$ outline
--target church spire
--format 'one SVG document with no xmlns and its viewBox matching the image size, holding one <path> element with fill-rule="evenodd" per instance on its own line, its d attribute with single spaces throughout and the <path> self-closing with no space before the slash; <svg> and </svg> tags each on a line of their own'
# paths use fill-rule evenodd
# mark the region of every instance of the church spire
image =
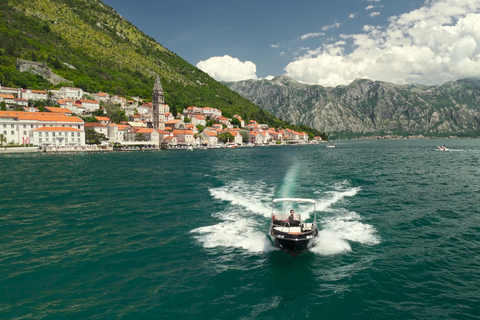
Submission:
<svg viewBox="0 0 480 320">
<path fill-rule="evenodd" d="M 154 95 L 155 93 L 156 92 L 162 92 L 163 94 L 163 88 L 161 84 L 159 76 L 157 74 L 155 82 L 153 89 Z"/>
<path fill-rule="evenodd" d="M 159 76 L 157 74 L 152 94 L 153 112 L 153 118 L 152 120 L 153 128 L 163 130 L 165 129 L 164 96 L 163 88 L 161 84 Z"/>
</svg>

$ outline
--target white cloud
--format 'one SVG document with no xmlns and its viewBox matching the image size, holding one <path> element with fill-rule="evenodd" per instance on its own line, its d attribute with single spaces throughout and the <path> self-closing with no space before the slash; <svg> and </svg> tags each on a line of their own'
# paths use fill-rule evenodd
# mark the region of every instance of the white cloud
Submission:
<svg viewBox="0 0 480 320">
<path fill-rule="evenodd" d="M 256 66 L 253 62 L 249 61 L 241 62 L 239 59 L 226 55 L 222 57 L 212 57 L 204 61 L 201 61 L 197 63 L 196 67 L 207 73 L 212 77 L 218 81 L 238 81 L 250 79 L 257 79 L 256 72 Z"/>
<path fill-rule="evenodd" d="M 333 23 L 335 24 L 325 26 L 321 28 L 323 29 L 320 30 L 325 31 L 332 28 L 336 28 L 340 27 L 340 23 Z"/>
<path fill-rule="evenodd" d="M 304 40 L 308 38 L 321 36 L 326 34 L 324 33 L 309 33 L 304 35 L 303 34 L 300 38 L 302 39 L 300 40 Z"/>
<path fill-rule="evenodd" d="M 280 46 L 280 44 L 278 43 L 276 44 L 270 44 L 270 47 L 273 48 L 279 48 Z"/>
<path fill-rule="evenodd" d="M 368 6 L 364 9 L 366 10 L 370 10 L 376 7 L 377 6 L 371 5 Z"/>
<path fill-rule="evenodd" d="M 373 13 L 369 13 L 371 14 L 368 16 L 373 17 L 380 15 L 380 12 L 371 12 Z"/>
<path fill-rule="evenodd" d="M 285 67 L 286 74 L 295 79 L 308 83 L 328 86 L 345 85 L 357 78 L 365 78 L 393 82 L 399 84 L 411 83 L 438 84 L 465 77 L 480 76 L 480 0 L 433 0 L 427 5 L 418 9 L 389 19 L 389 26 L 364 26 L 362 34 L 342 35 L 343 40 L 310 51 Z"/>
<path fill-rule="evenodd" d="M 353 13 L 349 15 L 349 18 L 353 19 L 354 18 L 357 16 L 357 13 Z"/>
</svg>

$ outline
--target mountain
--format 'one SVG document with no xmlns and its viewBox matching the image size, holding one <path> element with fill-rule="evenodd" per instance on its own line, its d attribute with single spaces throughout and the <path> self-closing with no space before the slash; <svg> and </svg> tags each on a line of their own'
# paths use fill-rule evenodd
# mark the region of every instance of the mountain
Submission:
<svg viewBox="0 0 480 320">
<path fill-rule="evenodd" d="M 480 78 L 470 78 L 449 82 L 439 86 L 407 85 L 396 85 L 392 83 L 359 79 L 346 86 L 338 86 L 334 88 L 306 84 L 298 82 L 286 76 L 280 76 L 270 80 L 251 80 L 223 83 L 228 87 L 281 119 L 300 125 L 306 125 L 327 133 L 342 133 L 342 136 L 392 135 L 416 135 L 439 136 L 457 135 L 462 136 L 480 136 Z"/>
<path fill-rule="evenodd" d="M 215 80 L 139 30 L 112 8 L 98 0 L 0 0 L 0 83 L 4 86 L 37 89 L 51 89 L 63 84 L 54 85 L 33 72 L 19 72 L 16 67 L 17 58 L 46 64 L 51 68 L 51 72 L 69 81 L 63 85 L 80 87 L 88 92 L 106 92 L 131 97 L 150 98 L 156 74 L 160 76 L 164 90 L 166 103 L 179 110 L 189 106 L 207 106 L 219 108 L 227 118 L 239 113 L 247 121 L 251 119 L 277 127 L 290 127 L 281 121 Z M 314 135 L 319 132 L 310 130 Z"/>
</svg>

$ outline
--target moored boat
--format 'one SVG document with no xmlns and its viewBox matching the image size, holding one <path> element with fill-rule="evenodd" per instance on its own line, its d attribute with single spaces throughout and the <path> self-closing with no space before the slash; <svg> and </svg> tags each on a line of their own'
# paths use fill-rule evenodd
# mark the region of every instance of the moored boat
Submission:
<svg viewBox="0 0 480 320">
<path fill-rule="evenodd" d="M 294 257 L 298 256 L 308 251 L 313 246 L 315 239 L 319 234 L 316 219 L 316 201 L 311 199 L 297 198 L 279 198 L 273 200 L 271 221 L 269 234 L 273 244 L 280 249 Z M 290 214 L 281 212 L 276 212 L 276 204 L 285 202 L 313 204 L 313 220 L 307 222 L 302 218 L 301 214 L 295 214 L 293 209 L 290 210 Z M 307 217 L 308 213 L 304 215 Z"/>
</svg>

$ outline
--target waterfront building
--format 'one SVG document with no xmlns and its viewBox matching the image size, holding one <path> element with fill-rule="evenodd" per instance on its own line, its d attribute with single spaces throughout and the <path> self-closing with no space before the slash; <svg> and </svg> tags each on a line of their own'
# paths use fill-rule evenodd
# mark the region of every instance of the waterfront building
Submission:
<svg viewBox="0 0 480 320">
<path fill-rule="evenodd" d="M 217 132 L 215 131 L 207 131 L 205 130 L 201 132 L 200 135 L 201 144 L 204 144 L 210 146 L 215 146 L 217 143 L 218 145 L 218 139 Z"/>
<path fill-rule="evenodd" d="M 74 116 L 68 116 L 62 113 L 34 112 L 10 111 L 0 111 L 0 131 L 7 139 L 7 143 L 21 144 L 48 145 L 64 146 L 73 145 L 85 145 L 84 123 L 82 119 Z M 44 129 L 38 130 L 40 128 L 51 128 L 48 130 Z"/>
</svg>

